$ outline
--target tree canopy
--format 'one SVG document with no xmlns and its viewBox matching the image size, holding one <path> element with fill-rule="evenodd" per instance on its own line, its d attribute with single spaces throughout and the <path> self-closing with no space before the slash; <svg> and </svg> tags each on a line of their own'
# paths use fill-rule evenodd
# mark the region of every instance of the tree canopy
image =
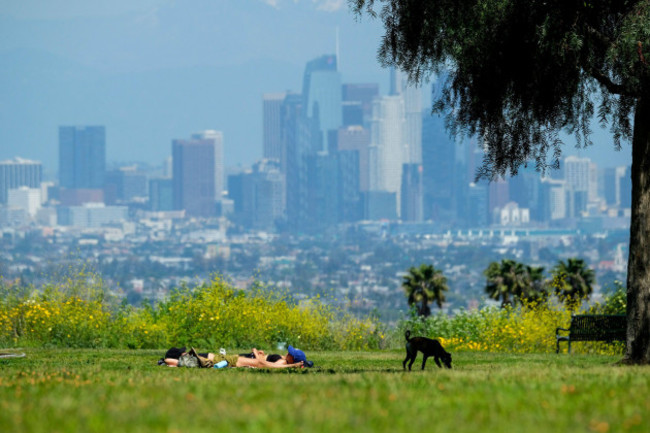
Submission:
<svg viewBox="0 0 650 433">
<path fill-rule="evenodd" d="M 480 175 L 490 178 L 508 173 L 515 174 L 521 165 L 534 161 L 539 169 L 557 166 L 561 152 L 560 131 L 574 133 L 580 147 L 589 144 L 590 125 L 594 115 L 611 126 L 616 147 L 632 134 L 631 118 L 638 96 L 648 94 L 650 70 L 644 55 L 650 48 L 649 1 L 603 0 L 598 1 L 550 0 L 351 0 L 353 11 L 382 19 L 386 31 L 377 54 L 383 66 L 396 66 L 408 73 L 411 79 L 418 82 L 445 71 L 447 85 L 433 108 L 448 114 L 448 124 L 453 132 L 481 137 L 487 152 Z"/>
<path fill-rule="evenodd" d="M 420 82 L 432 75 L 445 71 L 446 81 L 443 91 L 433 108 L 445 114 L 451 133 L 478 136 L 485 151 L 484 163 L 476 175 L 490 179 L 506 174 L 515 175 L 520 167 L 533 162 L 541 172 L 549 166 L 558 166 L 561 153 L 560 132 L 574 133 L 579 147 L 589 145 L 591 119 L 596 115 L 603 125 L 610 125 L 615 146 L 620 147 L 622 140 L 632 139 L 632 197 L 627 286 L 627 350 L 624 362 L 650 364 L 650 211 L 650 59 L 650 0 L 349 0 L 352 9 L 360 18 L 365 14 L 382 20 L 385 30 L 378 53 L 379 61 L 386 66 L 394 66 L 406 72 L 413 81 Z"/>
<path fill-rule="evenodd" d="M 418 315 L 428 317 L 431 313 L 429 305 L 434 300 L 440 309 L 445 299 L 444 292 L 448 290 L 447 281 L 441 270 L 435 268 L 433 265 L 422 264 L 418 267 L 411 267 L 403 277 L 403 281 L 402 286 L 406 293 L 409 306 L 417 304 L 417 309 Z"/>
</svg>

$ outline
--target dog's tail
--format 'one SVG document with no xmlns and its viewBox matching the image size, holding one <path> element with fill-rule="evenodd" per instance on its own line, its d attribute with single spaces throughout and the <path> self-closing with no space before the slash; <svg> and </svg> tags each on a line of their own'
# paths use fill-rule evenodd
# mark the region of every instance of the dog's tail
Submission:
<svg viewBox="0 0 650 433">
<path fill-rule="evenodd" d="M 410 341 L 410 334 L 411 334 L 410 330 L 406 330 L 405 335 L 406 340 L 407 342 Z"/>
</svg>

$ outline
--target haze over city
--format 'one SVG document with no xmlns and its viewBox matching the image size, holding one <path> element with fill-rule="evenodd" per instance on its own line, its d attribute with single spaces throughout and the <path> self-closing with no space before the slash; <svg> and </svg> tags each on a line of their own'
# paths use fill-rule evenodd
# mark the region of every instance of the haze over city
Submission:
<svg viewBox="0 0 650 433">
<path fill-rule="evenodd" d="M 631 209 L 630 144 L 615 152 L 612 137 L 594 123 L 591 148 L 576 150 L 566 132 L 560 170 L 539 174 L 531 163 L 514 176 L 490 182 L 474 179 L 483 155 L 478 137 L 451 140 L 440 116 L 431 114 L 431 100 L 442 88 L 437 76 L 415 88 L 399 70 L 382 68 L 375 56 L 382 37 L 381 23 L 353 16 L 345 1 L 149 1 L 90 4 L 76 0 L 33 1 L 0 5 L 0 154 L 0 276 L 38 286 L 47 283 L 55 266 L 65 266 L 69 259 L 95 268 L 115 295 L 134 303 L 164 299 L 177 285 L 221 272 L 242 288 L 251 287 L 252 275 L 273 286 L 288 288 L 297 297 L 334 292 L 338 301 L 361 313 L 376 309 L 391 321 L 407 309 L 400 278 L 409 267 L 429 262 L 443 270 L 451 286 L 445 309 L 478 306 L 484 295 L 484 269 L 504 256 L 551 269 L 560 258 L 581 255 L 596 272 L 599 290 L 624 278 Z"/>
<path fill-rule="evenodd" d="M 20 2 L 4 2 L 0 7 L 0 114 L 0 160 L 18 156 L 43 162 L 45 177 L 55 178 L 58 167 L 58 126 L 63 125 L 102 125 L 106 127 L 106 162 L 141 161 L 157 165 L 171 155 L 171 141 L 207 129 L 223 131 L 225 166 L 250 165 L 262 156 L 262 94 L 290 91 L 301 92 L 305 63 L 324 54 L 338 54 L 338 67 L 344 83 L 378 83 L 381 94 L 387 94 L 389 73 L 377 63 L 376 54 L 382 33 L 379 22 L 353 16 L 344 0 L 283 0 L 203 1 L 184 2 L 164 0 L 93 2 L 77 0 L 28 0 Z M 571 148 L 571 137 L 564 152 L 589 157 L 602 167 L 630 164 L 629 144 L 619 152 L 614 151 L 608 133 L 595 126 L 592 148 L 578 152 Z M 423 84 L 423 109 L 428 111 L 430 84 Z"/>
</svg>

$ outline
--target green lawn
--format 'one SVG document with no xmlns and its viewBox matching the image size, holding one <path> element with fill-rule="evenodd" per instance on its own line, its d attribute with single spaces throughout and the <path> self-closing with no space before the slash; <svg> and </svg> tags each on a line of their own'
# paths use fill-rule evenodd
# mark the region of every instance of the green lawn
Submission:
<svg viewBox="0 0 650 433">
<path fill-rule="evenodd" d="M 307 352 L 319 368 L 289 371 L 239 369 L 205 370 L 159 367 L 155 364 L 162 351 L 78 350 L 29 349 L 24 359 L 0 359 L 0 430 L 4 432 L 279 432 L 453 432 L 577 432 L 650 431 L 650 367 L 615 367 L 618 358 L 592 355 L 519 355 L 479 353 L 454 353 L 454 370 L 439 370 L 431 359 L 424 372 L 419 370 L 421 355 L 413 366 L 419 369 L 405 374 L 401 367 L 403 351 L 361 352 Z"/>
</svg>

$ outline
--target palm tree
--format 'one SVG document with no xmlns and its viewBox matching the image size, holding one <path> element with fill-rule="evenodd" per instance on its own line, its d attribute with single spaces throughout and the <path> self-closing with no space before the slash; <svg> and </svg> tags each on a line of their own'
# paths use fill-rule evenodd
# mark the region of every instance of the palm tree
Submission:
<svg viewBox="0 0 650 433">
<path fill-rule="evenodd" d="M 559 299 L 564 302 L 569 309 L 574 310 L 577 308 L 582 300 L 589 297 L 593 290 L 593 285 L 595 282 L 595 274 L 593 270 L 588 268 L 584 260 L 576 258 L 570 258 L 565 262 L 560 260 L 552 271 L 553 280 L 552 284 Z"/>
<path fill-rule="evenodd" d="M 417 303 L 417 309 L 418 315 L 426 317 L 432 314 L 429 305 L 434 300 L 440 309 L 442 304 L 445 300 L 444 291 L 448 291 L 447 280 L 441 270 L 435 269 L 433 265 L 422 264 L 418 267 L 411 267 L 403 278 L 402 286 L 407 294 L 409 307 Z"/>
<path fill-rule="evenodd" d="M 544 276 L 544 267 L 538 267 L 525 265 L 526 279 L 526 286 L 523 292 L 517 295 L 520 300 L 524 300 L 528 302 L 537 302 L 546 300 L 548 296 L 547 286 L 547 282 Z"/>
<path fill-rule="evenodd" d="M 513 260 L 509 259 L 502 259 L 501 262 L 492 262 L 484 272 L 484 274 L 487 278 L 486 289 L 487 294 L 494 300 L 501 300 L 502 307 L 512 304 L 514 297 L 515 299 L 525 292 L 527 285 L 527 273 L 524 265 Z"/>
</svg>

